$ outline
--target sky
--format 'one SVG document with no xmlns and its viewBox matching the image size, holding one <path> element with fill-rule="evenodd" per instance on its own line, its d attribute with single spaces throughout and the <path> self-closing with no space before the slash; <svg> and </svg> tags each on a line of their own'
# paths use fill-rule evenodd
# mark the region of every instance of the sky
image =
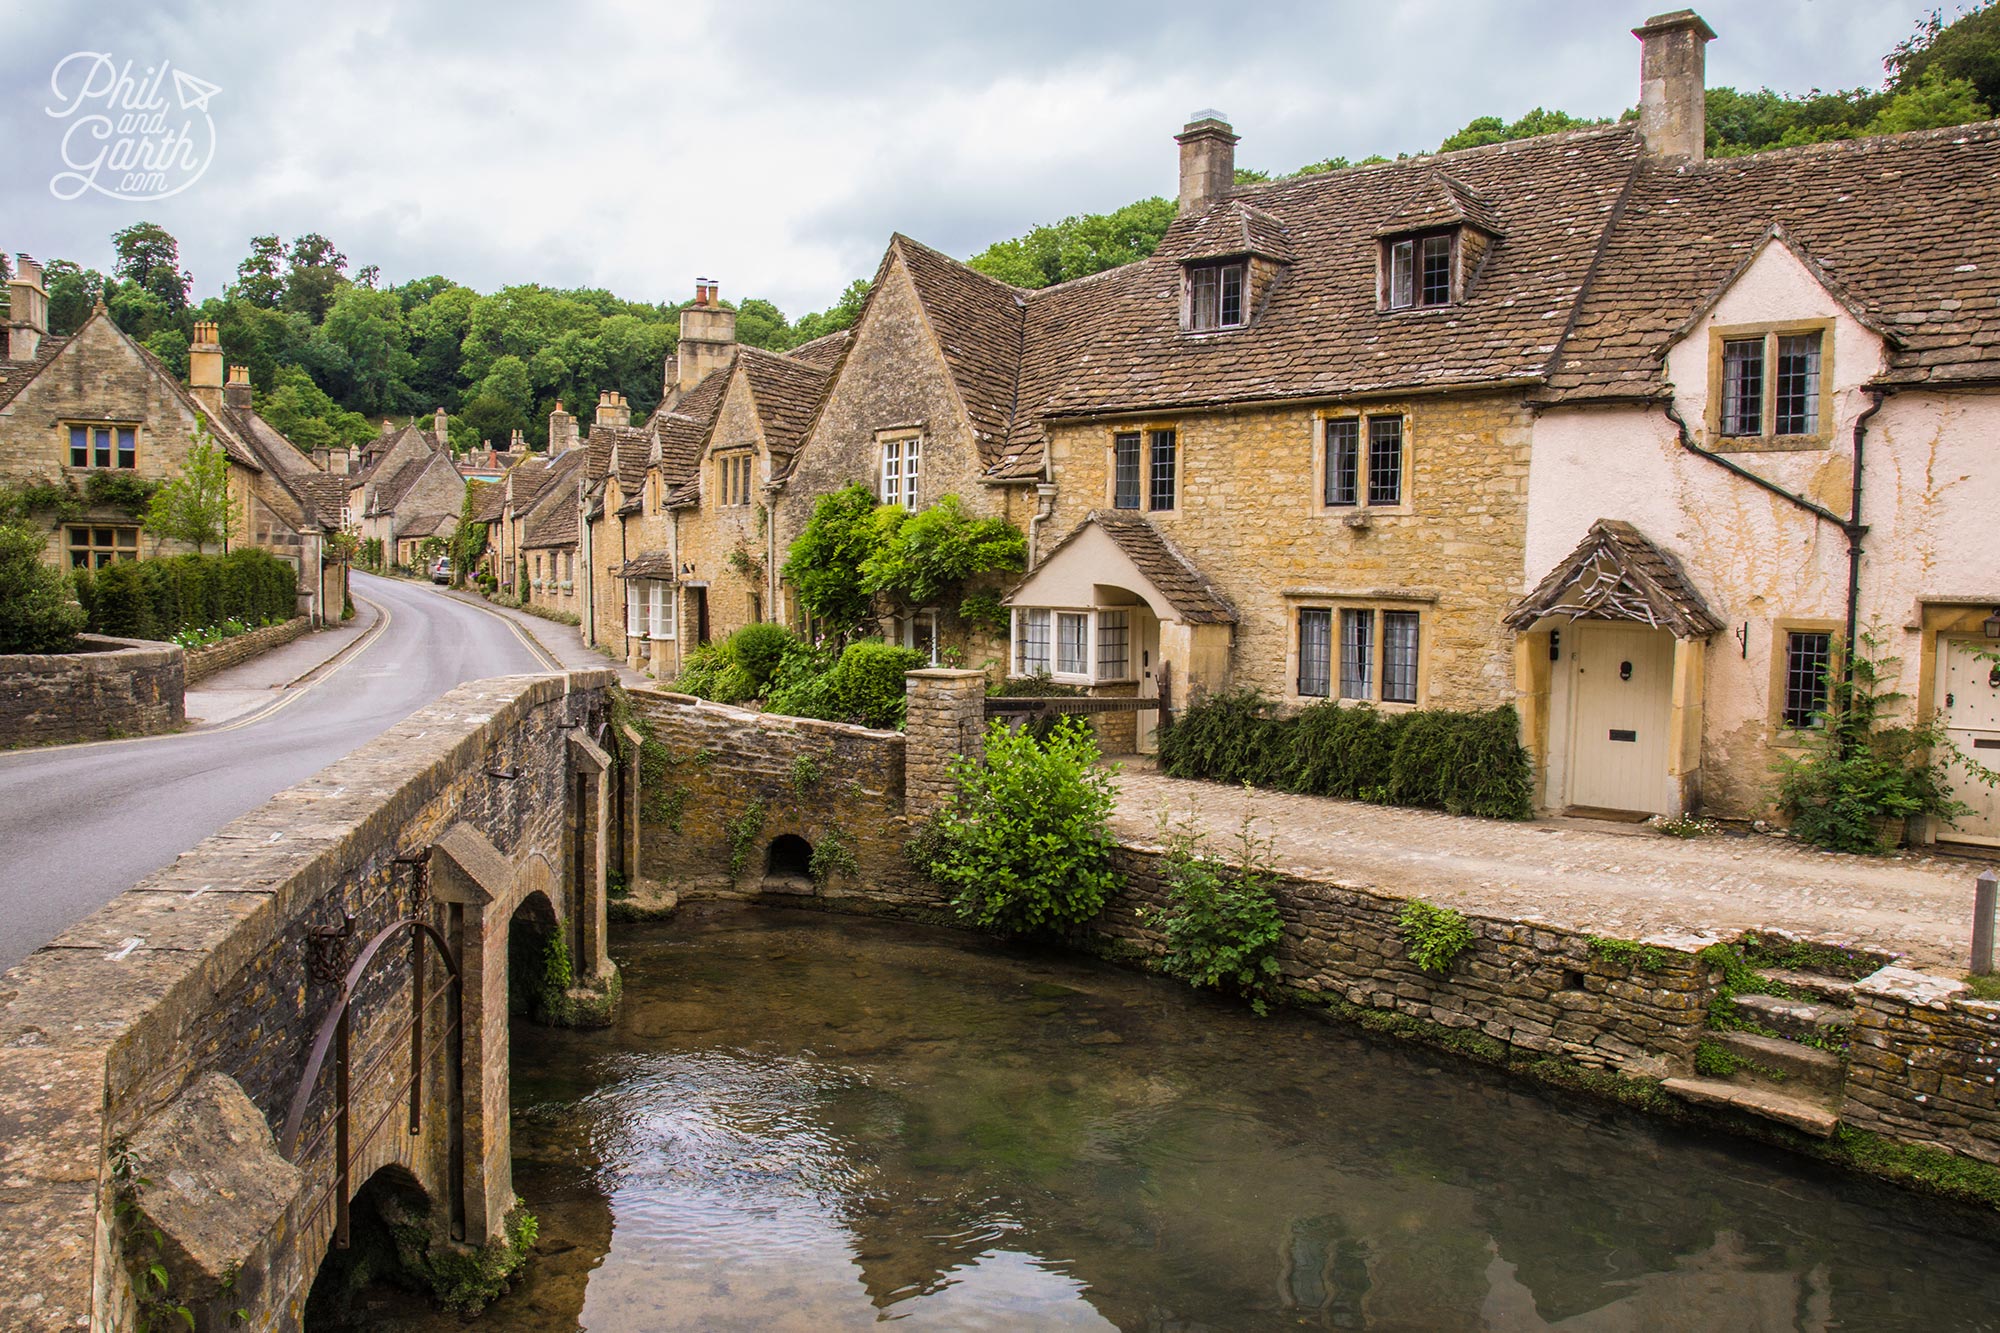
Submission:
<svg viewBox="0 0 2000 1333">
<path fill-rule="evenodd" d="M 604 287 L 629 300 L 677 302 L 710 277 L 728 300 L 761 295 L 792 315 L 829 306 L 852 278 L 870 276 L 895 230 L 962 257 L 1037 224 L 1176 191 L 1176 133 L 1196 108 L 1221 109 L 1240 136 L 1238 165 L 1281 171 L 1330 156 L 1425 150 L 1479 114 L 1514 118 L 1537 104 L 1585 116 L 1614 116 L 1637 101 L 1639 45 L 1628 30 L 1664 7 L 1592 0 L 1320 0 L 1316 3 L 1020 0 L 1004 5 L 894 0 L 573 0 L 557 5 L 496 0 L 223 3 L 219 0 L 0 0 L 0 248 L 110 269 L 112 231 L 148 219 L 176 234 L 198 298 L 220 293 L 255 234 L 319 232 L 391 284 L 438 273 L 486 292 L 513 283 Z M 1881 59 L 1937 0 L 1711 0 L 1699 9 L 1720 37 L 1708 47 L 1708 84 L 1790 91 L 1880 84 Z M 121 172 L 112 154 L 172 137 L 168 170 Z M 147 91 L 145 74 L 169 66 L 193 78 Z"/>
</svg>

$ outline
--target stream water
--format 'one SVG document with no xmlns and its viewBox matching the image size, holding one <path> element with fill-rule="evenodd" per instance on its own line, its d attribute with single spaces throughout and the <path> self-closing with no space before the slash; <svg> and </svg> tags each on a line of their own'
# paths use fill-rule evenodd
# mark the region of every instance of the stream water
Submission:
<svg viewBox="0 0 2000 1333">
<path fill-rule="evenodd" d="M 1683 1132 L 1617 1109 L 1561 1101 L 1512 1081 L 1289 1013 L 1263 1019 L 1164 981 L 1061 955 L 1024 951 L 949 932 L 797 912 L 736 910 L 619 930 L 625 1001 L 615 1028 L 589 1034 L 517 1027 L 513 1046 L 515 1183 L 543 1226 L 529 1274 L 472 1326 L 493 1330 L 840 1329 L 892 1319 L 939 1329 L 1821 1330 L 2000 1329 L 2000 1240 L 1977 1216 L 1721 1136 Z M 357 1306 L 354 1327 L 390 1333 L 466 1328 L 382 1287 Z"/>
</svg>

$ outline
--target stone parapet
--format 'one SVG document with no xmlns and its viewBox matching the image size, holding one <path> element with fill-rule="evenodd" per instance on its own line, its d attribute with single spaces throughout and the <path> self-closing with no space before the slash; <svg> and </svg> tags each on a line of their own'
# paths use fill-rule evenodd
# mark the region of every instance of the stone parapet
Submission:
<svg viewBox="0 0 2000 1333">
<path fill-rule="evenodd" d="M 190 686 L 212 675 L 245 662 L 271 649 L 296 640 L 311 628 L 310 617 L 299 616 L 277 625 L 263 627 L 191 651 L 186 654 L 186 683 Z"/>
<path fill-rule="evenodd" d="M 907 672 L 908 687 L 905 814 L 913 823 L 926 819 L 940 807 L 954 786 L 949 765 L 961 755 L 976 760 L 983 756 L 984 716 L 987 677 L 982 671 L 934 668 Z"/>
<path fill-rule="evenodd" d="M 2000 1004 L 1974 1000 L 1964 983 L 1891 966 L 1857 982 L 1853 995 L 1855 1022 L 1850 1038 L 1843 1121 L 1894 1139 L 1930 1143 L 1993 1164 L 2000 1160 Z"/>
<path fill-rule="evenodd" d="M 175 730 L 185 724 L 186 665 L 184 652 L 174 644 L 84 634 L 78 637 L 88 651 L 59 654 L 0 654 L 0 748 L 148 735 Z"/>
</svg>

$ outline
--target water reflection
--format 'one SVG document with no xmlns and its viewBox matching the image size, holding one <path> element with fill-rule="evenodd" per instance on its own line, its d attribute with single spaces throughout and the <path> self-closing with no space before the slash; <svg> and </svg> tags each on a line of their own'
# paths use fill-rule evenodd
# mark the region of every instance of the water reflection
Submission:
<svg viewBox="0 0 2000 1333">
<path fill-rule="evenodd" d="M 534 1274 L 482 1321 L 499 1329 L 834 1329 L 894 1320 L 929 1328 L 1789 1330 L 1995 1328 L 1995 1247 L 1967 1214 L 1822 1173 L 1741 1144 L 1673 1132 L 1615 1110 L 1562 1106 L 1524 1088 L 1284 1014 L 1264 1021 L 1140 976 L 910 928 L 786 913 L 732 913 L 621 934 L 627 1005 L 616 1029 L 588 1035 L 521 1030 L 515 1048 L 517 1186 L 545 1220 Z M 374 1331 L 456 1327 L 382 1295 L 366 1318 Z"/>
</svg>

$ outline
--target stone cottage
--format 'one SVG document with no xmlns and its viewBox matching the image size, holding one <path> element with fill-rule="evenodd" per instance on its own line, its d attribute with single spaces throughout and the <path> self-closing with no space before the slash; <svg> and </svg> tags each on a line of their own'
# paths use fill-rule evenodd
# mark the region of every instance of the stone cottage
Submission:
<svg viewBox="0 0 2000 1333">
<path fill-rule="evenodd" d="M 345 478 L 350 490 L 350 512 L 361 541 L 381 541 L 385 558 L 399 565 L 410 565 L 422 540 L 454 526 L 462 510 L 466 480 L 458 469 L 450 447 L 445 414 L 441 408 L 434 413 L 432 430 L 421 429 L 413 422 L 399 430 L 385 420 L 381 435 L 362 448 L 352 473 Z"/>
</svg>

